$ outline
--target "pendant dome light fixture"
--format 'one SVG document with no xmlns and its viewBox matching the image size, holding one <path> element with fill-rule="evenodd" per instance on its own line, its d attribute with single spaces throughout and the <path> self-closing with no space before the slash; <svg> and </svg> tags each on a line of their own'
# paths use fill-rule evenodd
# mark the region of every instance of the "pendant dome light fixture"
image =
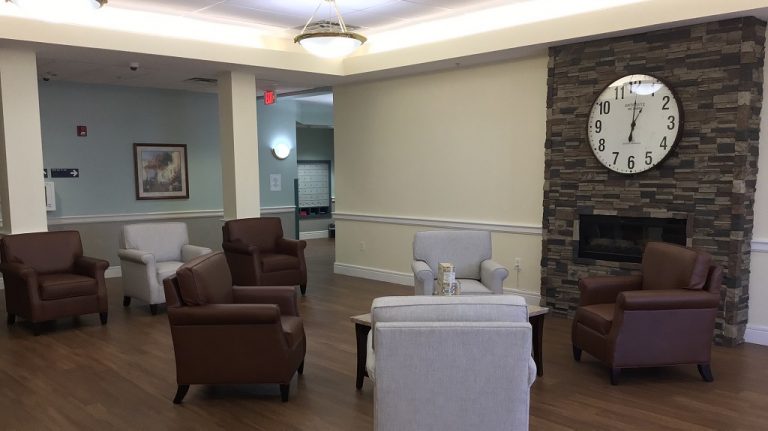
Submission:
<svg viewBox="0 0 768 431">
<path fill-rule="evenodd" d="M 294 38 L 294 42 L 299 44 L 310 53 L 316 56 L 326 58 L 340 58 L 349 55 L 366 42 L 367 38 L 357 33 L 349 31 L 334 0 L 321 0 L 299 35 Z M 329 20 L 312 23 L 315 16 L 325 2 L 329 8 L 336 16 L 336 22 Z"/>
</svg>

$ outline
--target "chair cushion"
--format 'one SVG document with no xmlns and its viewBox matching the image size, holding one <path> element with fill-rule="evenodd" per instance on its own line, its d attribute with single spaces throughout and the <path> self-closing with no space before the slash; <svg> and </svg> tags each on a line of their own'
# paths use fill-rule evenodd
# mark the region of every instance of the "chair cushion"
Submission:
<svg viewBox="0 0 768 431">
<path fill-rule="evenodd" d="M 450 296 L 429 296 L 414 296 L 380 297 L 373 300 L 371 311 L 372 322 L 431 322 L 528 322 L 528 317 L 526 301 L 521 297 L 516 295 Z"/>
<path fill-rule="evenodd" d="M 260 255 L 262 264 L 262 268 L 264 272 L 274 272 L 286 270 L 294 270 L 299 268 L 299 259 L 293 256 L 280 254 L 265 253 Z"/>
<path fill-rule="evenodd" d="M 58 274 L 38 275 L 38 280 L 41 300 L 54 300 L 82 296 L 97 295 L 98 287 L 96 280 L 92 278 L 75 274 L 63 273 Z"/>
<path fill-rule="evenodd" d="M 707 279 L 712 258 L 708 253 L 701 252 L 677 245 L 659 242 L 650 242 L 646 245 L 642 260 L 643 289 L 659 289 L 666 290 L 683 288 L 697 290 L 703 289 Z"/>
<path fill-rule="evenodd" d="M 159 285 L 162 286 L 163 284 L 163 280 L 175 274 L 176 270 L 183 265 L 183 262 L 177 261 L 168 261 L 164 262 L 156 262 L 157 278 Z"/>
<path fill-rule="evenodd" d="M 39 274 L 51 274 L 72 272 L 76 260 L 83 255 L 82 246 L 79 231 L 57 231 L 55 232 L 44 232 L 17 234 L 4 236 L 1 241 L 2 247 L 2 258 L 3 262 L 22 263 L 30 266 Z"/>
<path fill-rule="evenodd" d="M 611 328 L 614 314 L 615 304 L 594 304 L 592 305 L 582 306 L 577 309 L 575 319 L 577 322 L 604 335 L 608 334 Z"/>
<path fill-rule="evenodd" d="M 479 295 L 492 294 L 494 293 L 479 281 L 471 279 L 459 279 L 460 284 L 461 288 L 461 295 Z M 435 285 L 436 290 L 438 285 Z"/>
<path fill-rule="evenodd" d="M 176 273 L 181 297 L 184 303 L 188 305 L 227 304 L 233 303 L 233 291 L 231 274 L 223 252 L 216 252 L 195 258 L 181 266 Z"/>
<path fill-rule="evenodd" d="M 122 248 L 143 250 L 152 253 L 155 257 L 156 261 L 181 261 L 181 246 L 189 243 L 186 223 L 180 222 L 169 222 L 167 223 L 151 223 L 131 224 L 123 226 L 120 240 Z"/>
<path fill-rule="evenodd" d="M 305 337 L 303 325 L 303 320 L 301 317 L 295 316 L 282 315 L 280 318 L 282 329 L 288 345 L 291 349 L 295 348 Z"/>
<path fill-rule="evenodd" d="M 491 258 L 491 233 L 486 231 L 427 231 L 415 233 L 413 243 L 413 260 L 422 260 L 428 264 L 433 274 L 438 275 L 438 263 L 450 263 L 454 264 L 457 278 L 480 279 L 480 262 Z"/>
</svg>

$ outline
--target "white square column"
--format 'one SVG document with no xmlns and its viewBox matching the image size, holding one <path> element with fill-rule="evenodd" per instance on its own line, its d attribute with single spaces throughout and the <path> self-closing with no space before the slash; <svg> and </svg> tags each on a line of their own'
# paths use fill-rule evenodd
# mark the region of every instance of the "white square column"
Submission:
<svg viewBox="0 0 768 431">
<path fill-rule="evenodd" d="M 32 50 L 0 49 L 0 204 L 2 208 L 2 226 L 0 232 L 7 234 L 42 231 L 47 231 L 47 221 L 43 172 L 43 160 L 36 55 Z"/>
<path fill-rule="evenodd" d="M 224 216 L 226 220 L 260 216 L 260 196 L 257 121 L 257 98 L 255 74 L 233 71 L 220 74 L 218 84 L 219 119 L 221 154 Z"/>
</svg>

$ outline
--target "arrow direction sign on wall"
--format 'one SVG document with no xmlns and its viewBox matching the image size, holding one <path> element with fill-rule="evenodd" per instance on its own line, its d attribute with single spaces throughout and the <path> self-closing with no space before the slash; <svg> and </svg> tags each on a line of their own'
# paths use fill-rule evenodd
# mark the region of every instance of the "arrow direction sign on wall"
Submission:
<svg viewBox="0 0 768 431">
<path fill-rule="evenodd" d="M 51 178 L 79 178 L 79 168 L 51 168 Z"/>
</svg>

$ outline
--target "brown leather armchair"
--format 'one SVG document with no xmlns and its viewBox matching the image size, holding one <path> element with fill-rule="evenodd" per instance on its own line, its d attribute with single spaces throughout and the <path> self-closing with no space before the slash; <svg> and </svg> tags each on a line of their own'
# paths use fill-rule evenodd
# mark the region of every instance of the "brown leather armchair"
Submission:
<svg viewBox="0 0 768 431">
<path fill-rule="evenodd" d="M 279 383 L 282 400 L 288 401 L 290 382 L 295 373 L 302 374 L 306 349 L 306 343 L 302 319 L 299 314 L 295 287 L 282 286 L 264 287 L 234 286 L 224 255 L 220 251 L 193 259 L 179 268 L 174 276 L 164 280 L 164 288 L 176 361 L 178 389 L 173 402 L 181 403 L 191 384 L 252 384 Z"/>
<path fill-rule="evenodd" d="M 0 267 L 5 283 L 5 292 L 8 326 L 13 325 L 17 316 L 31 321 L 34 334 L 40 335 L 40 322 L 52 320 L 59 318 L 99 312 L 101 324 L 106 324 L 108 315 L 108 305 L 104 274 L 109 265 L 106 260 L 84 257 L 79 233 L 75 231 L 58 231 L 7 235 L 0 242 Z"/>
<path fill-rule="evenodd" d="M 707 383 L 713 380 L 710 364 L 712 338 L 719 304 L 723 273 L 722 268 L 713 264 L 710 254 L 667 243 L 651 242 L 646 245 L 642 260 L 642 274 L 634 276 L 607 276 L 583 278 L 579 281 L 580 303 L 573 322 L 572 339 L 574 360 L 580 361 L 582 349 L 611 367 L 611 384 L 617 384 L 621 368 L 655 367 L 696 363 L 700 374 Z"/>
<path fill-rule="evenodd" d="M 223 249 L 232 274 L 233 284 L 252 286 L 299 285 L 302 295 L 306 294 L 307 274 L 304 252 L 306 241 L 284 239 L 280 218 L 273 217 L 239 219 L 227 221 L 222 228 L 223 232 Z"/>
</svg>

